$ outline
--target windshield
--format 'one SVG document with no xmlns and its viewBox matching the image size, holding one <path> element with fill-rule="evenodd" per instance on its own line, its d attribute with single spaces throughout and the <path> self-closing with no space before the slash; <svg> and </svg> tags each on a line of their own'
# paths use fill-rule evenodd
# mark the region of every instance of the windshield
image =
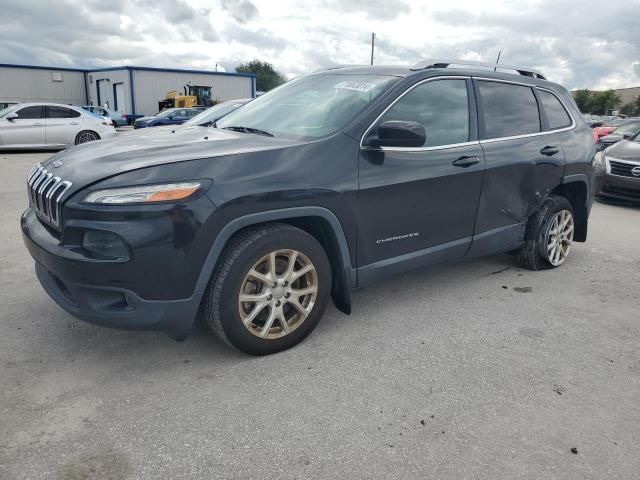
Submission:
<svg viewBox="0 0 640 480">
<path fill-rule="evenodd" d="M 195 116 L 184 124 L 186 125 L 200 125 L 212 123 L 240 107 L 243 104 L 232 102 L 224 102 L 226 103 L 221 103 L 210 108 Z"/>
<path fill-rule="evenodd" d="M 241 127 L 248 130 L 254 130 L 278 137 L 286 137 L 298 139 L 313 139 L 331 135 L 342 128 L 359 113 L 369 106 L 372 101 L 398 81 L 398 77 L 370 75 L 321 74 L 304 77 L 293 80 L 265 94 L 226 116 L 216 123 L 218 128 L 236 128 Z"/>
<path fill-rule="evenodd" d="M 640 122 L 638 123 L 631 123 L 622 125 L 615 130 L 613 134 L 619 135 L 623 135 L 627 133 L 635 133 L 640 130 Z"/>
<path fill-rule="evenodd" d="M 164 118 L 169 116 L 174 113 L 177 109 L 167 109 L 160 112 L 155 116 L 157 117 Z"/>
<path fill-rule="evenodd" d="M 17 103 L 16 105 L 12 105 L 0 110 L 0 118 L 4 118 L 6 115 L 15 110 L 18 107 Z"/>
</svg>

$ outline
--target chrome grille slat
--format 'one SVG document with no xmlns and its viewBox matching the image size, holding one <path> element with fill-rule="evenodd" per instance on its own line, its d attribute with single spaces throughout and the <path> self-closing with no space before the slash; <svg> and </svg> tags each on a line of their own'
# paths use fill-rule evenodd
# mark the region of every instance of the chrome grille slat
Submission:
<svg viewBox="0 0 640 480">
<path fill-rule="evenodd" d="M 31 207 L 35 212 L 40 220 L 54 227 L 59 229 L 60 225 L 62 204 L 65 195 L 72 185 L 72 182 L 64 180 L 45 169 L 41 164 L 37 164 L 29 173 L 27 177 L 27 185 L 29 201 Z"/>
<path fill-rule="evenodd" d="M 609 159 L 610 170 L 613 175 L 634 178 L 640 178 L 631 172 L 634 168 L 640 166 L 640 163 L 624 161 L 620 161 Z"/>
</svg>

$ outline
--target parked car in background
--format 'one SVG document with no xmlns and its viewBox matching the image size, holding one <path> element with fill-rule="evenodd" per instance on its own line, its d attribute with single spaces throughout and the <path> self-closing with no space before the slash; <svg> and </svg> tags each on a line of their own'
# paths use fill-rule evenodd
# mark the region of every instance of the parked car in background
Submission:
<svg viewBox="0 0 640 480">
<path fill-rule="evenodd" d="M 34 148 L 61 149 L 69 146 L 107 138 L 115 135 L 115 130 L 108 120 L 98 116 L 79 107 L 59 104 L 43 103 L 23 103 L 6 108 L 0 112 L 0 149 L 15 149 Z"/>
<path fill-rule="evenodd" d="M 22 236 L 35 262 L 38 279 L 51 297 L 72 315 L 104 326 L 164 331 L 177 339 L 185 339 L 198 313 L 224 341 L 254 356 L 282 351 L 302 341 L 318 324 L 330 299 L 345 313 L 351 312 L 351 291 L 414 269 L 513 250 L 522 268 L 544 270 L 562 266 L 577 242 L 585 242 L 592 199 L 594 147 L 590 132 L 568 90 L 523 67 L 512 67 L 516 74 L 492 71 L 496 65 L 471 63 L 469 68 L 447 68 L 470 62 L 454 60 L 446 63 L 421 62 L 411 68 L 376 66 L 333 68 L 293 80 L 219 119 L 215 128 L 192 127 L 146 131 L 58 154 L 35 166 L 28 177 L 29 206 L 21 217 Z M 42 210 L 40 182 L 52 172 L 72 185 Z M 386 301 L 402 301 L 388 287 Z"/>
<path fill-rule="evenodd" d="M 17 105 L 20 102 L 6 101 L 2 101 L 4 102 L 0 102 L 0 110 L 2 110 L 11 106 Z"/>
<path fill-rule="evenodd" d="M 640 203 L 640 133 L 636 133 L 634 136 L 620 141 L 606 150 L 597 153 L 594 161 L 596 184 L 596 194 L 601 197 L 631 202 Z"/>
<path fill-rule="evenodd" d="M 135 129 L 167 125 L 179 125 L 184 123 L 202 112 L 195 108 L 170 108 L 160 112 L 154 116 L 147 116 L 135 120 L 134 125 Z"/>
<path fill-rule="evenodd" d="M 610 134 L 619 126 L 625 122 L 625 118 L 613 118 L 597 126 L 592 127 L 593 140 L 597 142 L 600 138 Z"/>
<path fill-rule="evenodd" d="M 215 126 L 215 122 L 253 99 L 249 98 L 247 99 L 238 99 L 220 103 L 206 110 L 192 118 L 183 125 L 188 126 Z"/>
<path fill-rule="evenodd" d="M 127 125 L 127 118 L 125 114 L 121 113 L 99 106 L 83 106 L 82 108 L 95 114 L 109 119 L 113 122 L 114 126 L 122 127 Z"/>
<path fill-rule="evenodd" d="M 599 151 L 603 150 L 620 141 L 632 137 L 637 133 L 640 132 L 640 118 L 631 118 L 626 120 L 611 133 L 602 137 L 600 137 L 596 144 L 597 150 Z"/>
<path fill-rule="evenodd" d="M 598 127 L 602 125 L 603 121 L 602 117 L 595 115 L 588 114 L 584 114 L 584 116 L 585 120 L 590 128 Z"/>
</svg>

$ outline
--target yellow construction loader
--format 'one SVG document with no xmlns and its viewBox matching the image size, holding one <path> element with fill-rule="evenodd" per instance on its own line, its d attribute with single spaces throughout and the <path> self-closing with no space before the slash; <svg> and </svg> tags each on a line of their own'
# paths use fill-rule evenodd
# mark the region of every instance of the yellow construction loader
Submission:
<svg viewBox="0 0 640 480">
<path fill-rule="evenodd" d="M 164 99 L 159 102 L 159 111 L 169 108 L 209 107 L 213 105 L 212 95 L 212 87 L 210 86 L 186 84 L 183 88 L 184 93 L 177 91 L 171 91 L 166 94 Z"/>
</svg>

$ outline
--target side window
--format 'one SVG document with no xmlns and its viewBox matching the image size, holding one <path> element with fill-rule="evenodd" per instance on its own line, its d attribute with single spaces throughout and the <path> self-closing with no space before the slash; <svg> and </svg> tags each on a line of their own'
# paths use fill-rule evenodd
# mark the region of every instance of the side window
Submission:
<svg viewBox="0 0 640 480">
<path fill-rule="evenodd" d="M 43 108 L 42 106 L 29 106 L 31 107 L 26 107 L 16 111 L 19 119 L 39 119 L 43 118 L 42 112 Z"/>
<path fill-rule="evenodd" d="M 54 106 L 46 106 L 46 118 L 72 118 L 79 117 L 80 113 L 70 109 L 64 107 Z"/>
<path fill-rule="evenodd" d="M 479 96 L 484 127 L 484 138 L 499 138 L 540 132 L 541 128 L 538 106 L 534 93 L 530 87 L 505 83 L 482 81 L 478 81 Z"/>
<path fill-rule="evenodd" d="M 571 125 L 572 121 L 561 102 L 552 93 L 542 90 L 538 90 L 538 94 L 548 122 L 550 129 L 557 129 L 567 127 Z"/>
<path fill-rule="evenodd" d="M 392 120 L 414 121 L 421 124 L 425 127 L 426 137 L 425 147 L 463 143 L 469 141 L 469 107 L 466 83 L 464 79 L 457 80 L 436 80 L 427 82 L 416 87 L 401 98 L 384 114 L 379 123 Z"/>
</svg>

